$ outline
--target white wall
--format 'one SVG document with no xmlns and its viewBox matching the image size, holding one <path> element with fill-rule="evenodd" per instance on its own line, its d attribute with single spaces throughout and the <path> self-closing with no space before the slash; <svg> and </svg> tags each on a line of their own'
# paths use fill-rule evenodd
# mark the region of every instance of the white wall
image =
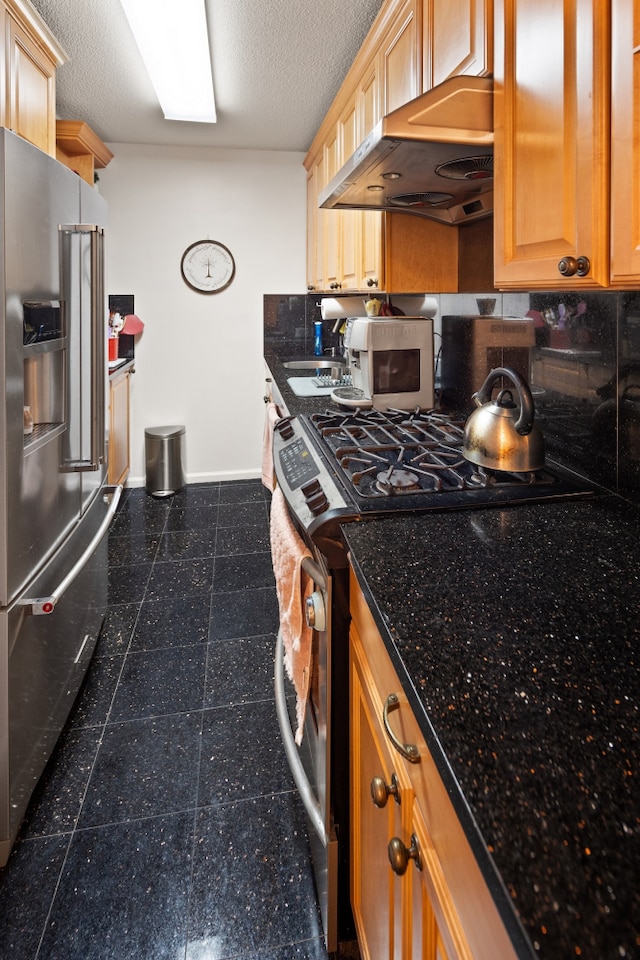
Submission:
<svg viewBox="0 0 640 960">
<path fill-rule="evenodd" d="M 301 293 L 306 287 L 305 247 L 306 189 L 302 154 L 257 151 L 109 144 L 115 158 L 100 174 L 99 190 L 109 203 L 109 223 L 106 247 L 106 289 L 108 294 L 134 294 L 135 310 L 146 326 L 136 341 L 136 359 L 131 398 L 131 469 L 128 486 L 144 484 L 144 428 L 166 424 L 186 425 L 185 468 L 188 482 L 260 476 L 264 408 L 262 355 L 263 293 Z M 180 277 L 181 254 L 191 243 L 208 237 L 222 242 L 235 255 L 236 277 L 228 289 L 208 296 L 192 291 Z"/>
</svg>

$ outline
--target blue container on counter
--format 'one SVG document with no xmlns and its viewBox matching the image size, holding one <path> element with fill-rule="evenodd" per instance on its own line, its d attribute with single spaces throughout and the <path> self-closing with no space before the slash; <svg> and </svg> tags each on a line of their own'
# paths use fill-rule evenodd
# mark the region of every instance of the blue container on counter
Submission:
<svg viewBox="0 0 640 960">
<path fill-rule="evenodd" d="M 323 356 L 322 330 L 322 321 L 314 321 L 314 356 Z"/>
</svg>

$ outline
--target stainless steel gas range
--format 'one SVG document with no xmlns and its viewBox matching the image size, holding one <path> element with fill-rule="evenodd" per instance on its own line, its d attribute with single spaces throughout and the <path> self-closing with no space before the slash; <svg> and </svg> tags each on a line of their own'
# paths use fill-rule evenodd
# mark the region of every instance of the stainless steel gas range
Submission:
<svg viewBox="0 0 640 960">
<path fill-rule="evenodd" d="M 294 521 L 312 542 L 335 537 L 340 523 L 395 512 L 404 513 L 485 506 L 589 494 L 590 490 L 579 479 L 550 464 L 541 470 L 525 473 L 511 473 L 481 468 L 466 460 L 462 453 L 465 418 L 435 411 L 359 410 L 347 413 L 332 408 L 325 413 L 280 419 L 274 434 L 274 467 Z"/>
<path fill-rule="evenodd" d="M 306 566 L 316 588 L 306 602 L 307 623 L 313 627 L 312 679 L 302 747 L 296 750 L 288 721 L 280 645 L 276 655 L 276 702 L 287 755 L 312 824 L 311 845 L 328 951 L 352 934 L 349 900 L 349 802 L 348 631 L 349 627 L 348 560 L 341 532 L 342 523 L 404 513 L 476 508 L 591 495 L 591 489 L 578 478 L 551 464 L 530 473 L 510 473 L 477 467 L 463 457 L 464 418 L 436 411 L 366 410 L 342 411 L 333 407 L 325 413 L 283 418 L 275 426 L 273 444 L 274 470 L 292 522 L 314 558 Z"/>
</svg>

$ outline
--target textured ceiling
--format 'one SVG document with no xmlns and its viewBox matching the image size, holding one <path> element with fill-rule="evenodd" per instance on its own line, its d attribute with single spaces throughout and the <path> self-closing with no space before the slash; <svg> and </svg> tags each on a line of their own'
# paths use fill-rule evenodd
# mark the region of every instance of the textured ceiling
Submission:
<svg viewBox="0 0 640 960">
<path fill-rule="evenodd" d="M 209 15 L 218 123 L 211 125 L 164 120 L 118 0 L 31 0 L 70 58 L 57 74 L 57 106 L 59 119 L 85 120 L 104 142 L 117 142 L 306 151 L 380 7 L 383 0 L 205 0 Z M 175 0 L 176 17 L 181 3 Z"/>
</svg>

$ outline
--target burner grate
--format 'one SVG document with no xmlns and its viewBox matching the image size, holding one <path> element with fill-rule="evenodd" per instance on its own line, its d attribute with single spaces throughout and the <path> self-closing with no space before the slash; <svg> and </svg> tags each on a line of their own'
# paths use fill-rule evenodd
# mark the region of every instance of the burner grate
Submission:
<svg viewBox="0 0 640 960">
<path fill-rule="evenodd" d="M 485 469 L 467 461 L 462 454 L 465 420 L 437 412 L 417 409 L 411 412 L 395 410 L 358 410 L 348 413 L 329 411 L 311 416 L 311 420 L 322 442 L 322 446 L 337 465 L 344 480 L 359 497 L 366 499 L 379 499 L 451 492 L 555 484 L 555 477 L 544 470 L 523 474 Z"/>
</svg>

